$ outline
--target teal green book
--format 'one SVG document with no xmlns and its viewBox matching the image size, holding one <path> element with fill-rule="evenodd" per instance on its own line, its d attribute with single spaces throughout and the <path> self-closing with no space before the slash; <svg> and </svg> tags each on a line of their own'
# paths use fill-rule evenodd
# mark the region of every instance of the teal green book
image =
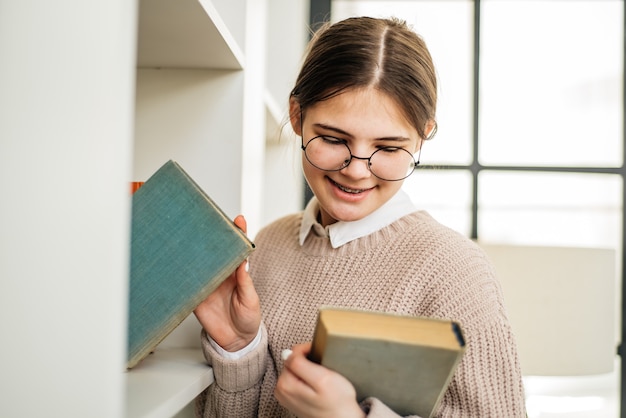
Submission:
<svg viewBox="0 0 626 418">
<path fill-rule="evenodd" d="M 132 368 L 144 358 L 172 331 L 247 258 L 254 248 L 254 244 L 176 162 L 170 160 L 148 179 L 132 196 L 128 341 L 127 368 Z"/>
</svg>

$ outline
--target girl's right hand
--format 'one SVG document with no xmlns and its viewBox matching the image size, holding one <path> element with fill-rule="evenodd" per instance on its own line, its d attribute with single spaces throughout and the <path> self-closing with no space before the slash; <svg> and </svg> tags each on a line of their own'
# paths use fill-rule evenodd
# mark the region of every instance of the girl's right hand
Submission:
<svg viewBox="0 0 626 418">
<path fill-rule="evenodd" d="M 260 302 L 251 278 L 247 271 L 247 261 L 244 261 L 229 277 L 194 310 L 194 314 L 210 337 L 226 351 L 235 352 L 247 346 L 257 335 L 261 320 Z M 245 233 L 248 228 L 244 217 L 240 215 L 234 219 L 235 224 Z"/>
<path fill-rule="evenodd" d="M 274 393 L 276 398 L 281 405 L 288 409 L 295 415 L 302 418 L 344 417 L 364 418 L 366 415 L 357 402 L 356 391 L 353 385 L 343 376 L 325 367 L 313 362 L 308 359 L 311 348 L 311 342 L 292 347 L 293 351 L 284 361 L 284 367 L 278 379 Z"/>
</svg>

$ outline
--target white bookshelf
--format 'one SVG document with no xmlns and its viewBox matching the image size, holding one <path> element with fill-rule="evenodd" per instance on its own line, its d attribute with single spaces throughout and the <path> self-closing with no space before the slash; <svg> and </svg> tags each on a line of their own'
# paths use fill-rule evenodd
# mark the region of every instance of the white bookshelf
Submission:
<svg viewBox="0 0 626 418">
<path fill-rule="evenodd" d="M 174 416 L 185 407 L 203 390 L 213 382 L 213 374 L 212 369 L 208 367 L 202 353 L 196 348 L 166 348 L 154 352 L 131 371 L 126 373 L 127 396 L 126 417 L 167 418 Z"/>
<path fill-rule="evenodd" d="M 198 322 L 189 317 L 146 359 L 131 371 L 125 371 L 128 283 L 130 202 L 129 182 L 144 180 L 168 159 L 176 159 L 230 216 L 245 213 L 253 230 L 259 228 L 265 165 L 273 166 L 273 161 L 266 162 L 263 96 L 265 81 L 265 28 L 268 10 L 290 11 L 296 2 L 302 11 L 306 0 L 68 0 L 63 2 L 3 0 L 0 26 L 0 156 L 4 157 L 0 166 L 0 329 L 6 340 L 0 349 L 0 385 L 7 395 L 0 404 L 0 416 L 124 417 L 181 416 L 195 396 L 212 382 L 212 373 L 200 355 Z M 288 64 L 272 61 L 272 79 L 281 80 L 280 72 L 301 58 L 280 43 L 307 33 L 304 22 L 290 13 L 272 17 L 272 54 L 281 54 Z M 285 206 L 269 197 L 266 205 Z M 271 186 L 284 183 L 278 176 Z M 284 192 L 284 196 L 297 196 L 297 192 Z"/>
<path fill-rule="evenodd" d="M 169 159 L 176 159 L 228 214 L 236 215 L 242 206 L 241 190 L 244 184 L 242 174 L 243 134 L 245 125 L 251 123 L 244 116 L 245 107 L 249 102 L 262 109 L 262 98 L 253 96 L 247 88 L 244 51 L 223 20 L 217 6 L 238 9 L 245 13 L 247 0 L 213 2 L 206 0 L 141 0 L 139 4 L 134 152 L 133 167 L 133 180 L 144 181 Z M 264 140 L 260 133 L 258 141 Z"/>
<path fill-rule="evenodd" d="M 253 79 L 258 76 L 247 72 L 247 66 L 254 67 L 256 57 L 244 53 L 244 46 L 253 47 L 246 37 L 247 24 L 246 17 L 252 7 L 265 4 L 256 0 L 215 1 L 205 0 L 140 0 L 139 5 L 133 172 L 133 181 L 144 181 L 169 159 L 175 159 L 232 218 L 243 210 L 243 206 L 248 205 L 248 217 L 254 217 L 260 203 L 247 200 L 242 191 L 262 175 L 243 175 L 250 167 L 244 165 L 247 147 L 264 147 L 264 113 L 261 80 Z M 126 374 L 126 416 L 134 418 L 144 417 L 165 418 L 177 414 L 214 380 L 200 350 L 200 326 L 192 315 L 163 341 L 151 355 Z M 263 152 L 253 156 L 252 167 L 262 167 Z M 256 37 L 263 43 L 257 28 Z"/>
<path fill-rule="evenodd" d="M 139 13 L 137 66 L 141 68 L 186 68 L 242 70 L 244 65 L 244 56 L 243 51 L 211 0 L 182 0 L 178 1 L 164 0 L 140 0 L 139 5 Z M 233 1 L 231 5 L 245 10 L 245 2 Z"/>
</svg>

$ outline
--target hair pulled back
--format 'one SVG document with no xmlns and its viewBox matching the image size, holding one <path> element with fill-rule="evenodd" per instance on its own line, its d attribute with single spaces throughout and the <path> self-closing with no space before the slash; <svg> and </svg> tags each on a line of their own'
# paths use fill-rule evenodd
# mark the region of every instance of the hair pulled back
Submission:
<svg viewBox="0 0 626 418">
<path fill-rule="evenodd" d="M 303 110 L 317 102 L 329 99 L 349 89 L 368 88 L 375 88 L 391 97 L 402 109 L 408 121 L 417 131 L 421 138 L 427 139 L 433 136 L 435 129 L 427 136 L 425 132 L 427 122 L 435 120 L 437 96 L 437 79 L 431 56 L 423 39 L 407 26 L 406 22 L 395 18 L 383 19 L 367 17 L 354 17 L 332 24 L 327 24 L 317 31 L 309 45 L 307 53 L 292 94 Z"/>
</svg>

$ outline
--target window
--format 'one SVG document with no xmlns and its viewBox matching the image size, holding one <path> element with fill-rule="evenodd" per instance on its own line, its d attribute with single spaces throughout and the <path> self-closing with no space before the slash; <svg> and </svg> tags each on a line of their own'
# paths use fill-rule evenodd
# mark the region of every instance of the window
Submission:
<svg viewBox="0 0 626 418">
<path fill-rule="evenodd" d="M 398 16 L 410 23 L 429 45 L 439 75 L 440 95 L 437 118 L 439 130 L 435 138 L 424 146 L 421 159 L 426 167 L 405 181 L 405 187 L 416 203 L 444 223 L 467 235 L 487 241 L 535 245 L 573 245 L 621 248 L 623 199 L 623 51 L 624 13 L 622 0 L 483 0 L 478 3 L 467 0 L 366 1 L 332 0 L 331 16 L 334 21 L 353 15 Z"/>
<path fill-rule="evenodd" d="M 528 245 L 553 245 L 612 248 L 623 255 L 624 237 L 624 197 L 626 169 L 624 165 L 624 0 L 415 0 L 411 1 L 331 0 L 331 20 L 336 21 L 354 15 L 403 17 L 424 38 L 430 49 L 439 75 L 438 133 L 432 141 L 425 144 L 421 156 L 422 169 L 405 181 L 404 187 L 418 206 L 428 211 L 441 222 L 470 237 L 489 242 Z M 609 409 L 612 416 L 626 403 L 626 391 L 619 396 L 619 369 L 606 399 L 584 395 L 585 385 L 597 388 L 606 384 L 606 380 L 528 381 L 527 394 L 551 394 L 553 382 L 568 394 L 551 405 L 539 405 L 551 396 L 534 396 L 527 399 L 529 416 L 595 416 L 602 416 Z M 622 358 L 621 387 L 626 387 L 625 363 Z M 622 268 L 622 300 L 626 297 Z M 622 407 L 620 416 L 626 416 L 626 408 Z"/>
</svg>

